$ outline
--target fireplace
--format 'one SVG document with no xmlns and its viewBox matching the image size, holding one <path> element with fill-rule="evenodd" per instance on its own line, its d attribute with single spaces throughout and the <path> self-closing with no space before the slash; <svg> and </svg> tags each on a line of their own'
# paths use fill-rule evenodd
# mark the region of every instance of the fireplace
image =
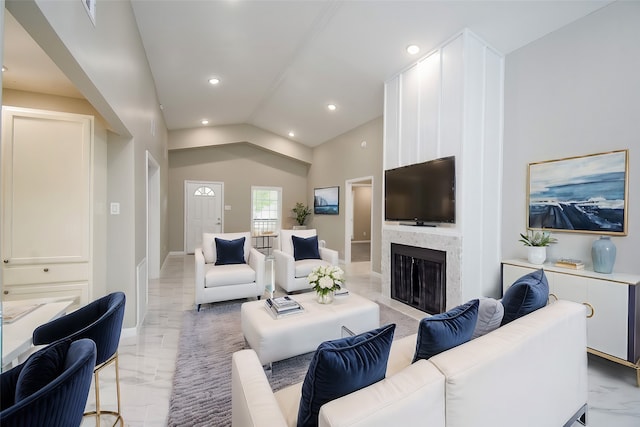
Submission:
<svg viewBox="0 0 640 427">
<path fill-rule="evenodd" d="M 438 314 L 446 311 L 446 252 L 427 248 L 391 243 L 391 298 L 399 301 L 430 314 Z"/>
</svg>

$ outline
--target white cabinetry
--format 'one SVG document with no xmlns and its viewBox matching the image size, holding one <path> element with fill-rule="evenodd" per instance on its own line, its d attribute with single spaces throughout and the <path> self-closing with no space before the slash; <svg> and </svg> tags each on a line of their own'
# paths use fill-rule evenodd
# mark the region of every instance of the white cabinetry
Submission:
<svg viewBox="0 0 640 427">
<path fill-rule="evenodd" d="M 46 297 L 73 297 L 76 306 L 86 304 L 90 297 L 91 197 L 91 154 L 93 139 L 93 118 L 89 116 L 9 107 L 2 107 L 2 166 L 3 180 L 2 199 L 3 203 L 2 220 L 3 300 Z"/>
<path fill-rule="evenodd" d="M 456 222 L 453 228 L 462 235 L 462 266 L 463 300 L 485 295 L 499 295 L 500 232 L 501 191 L 502 149 L 503 83 L 504 57 L 471 32 L 464 29 L 439 47 L 390 79 L 385 84 L 384 135 L 384 169 L 386 170 L 452 155 L 456 157 Z"/>
<path fill-rule="evenodd" d="M 548 280 L 550 289 L 550 300 L 563 299 L 582 303 L 587 306 L 587 343 L 590 352 L 636 369 L 640 386 L 640 276 L 624 274 L 602 274 L 587 270 L 574 270 L 556 267 L 546 263 L 543 267 Z M 502 263 L 503 287 L 505 291 L 518 278 L 541 267 L 518 260 L 507 260 Z"/>
</svg>

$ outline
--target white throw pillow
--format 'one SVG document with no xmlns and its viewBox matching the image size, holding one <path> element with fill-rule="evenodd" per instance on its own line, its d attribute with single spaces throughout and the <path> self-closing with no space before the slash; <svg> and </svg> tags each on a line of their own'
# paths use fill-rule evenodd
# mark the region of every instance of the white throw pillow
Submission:
<svg viewBox="0 0 640 427">
<path fill-rule="evenodd" d="M 479 298 L 478 319 L 472 337 L 472 339 L 482 336 L 498 328 L 501 324 L 504 313 L 504 308 L 501 302 L 492 298 Z"/>
</svg>

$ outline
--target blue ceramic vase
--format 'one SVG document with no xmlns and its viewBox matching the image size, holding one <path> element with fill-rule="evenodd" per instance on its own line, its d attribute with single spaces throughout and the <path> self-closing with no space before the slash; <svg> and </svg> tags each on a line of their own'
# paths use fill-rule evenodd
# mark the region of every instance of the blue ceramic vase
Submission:
<svg viewBox="0 0 640 427">
<path fill-rule="evenodd" d="M 595 272 L 604 273 L 608 274 L 612 272 L 616 256 L 616 247 L 609 236 L 603 236 L 592 243 L 592 255 L 593 267 Z"/>
</svg>

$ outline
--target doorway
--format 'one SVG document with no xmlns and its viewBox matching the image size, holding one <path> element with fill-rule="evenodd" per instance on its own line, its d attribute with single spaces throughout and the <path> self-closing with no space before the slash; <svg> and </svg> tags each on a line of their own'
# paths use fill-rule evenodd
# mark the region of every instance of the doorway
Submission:
<svg viewBox="0 0 640 427">
<path fill-rule="evenodd" d="M 192 255 L 195 251 L 195 248 L 201 245 L 203 232 L 212 233 L 219 233 L 223 232 L 223 218 L 224 186 L 223 182 L 194 181 L 185 181 L 185 252 Z"/>
<path fill-rule="evenodd" d="M 372 199 L 374 179 L 373 176 L 369 176 L 347 180 L 345 184 L 346 213 L 345 220 L 345 251 L 344 259 L 346 264 L 353 262 L 371 262 L 371 235 L 372 213 Z"/>
</svg>

